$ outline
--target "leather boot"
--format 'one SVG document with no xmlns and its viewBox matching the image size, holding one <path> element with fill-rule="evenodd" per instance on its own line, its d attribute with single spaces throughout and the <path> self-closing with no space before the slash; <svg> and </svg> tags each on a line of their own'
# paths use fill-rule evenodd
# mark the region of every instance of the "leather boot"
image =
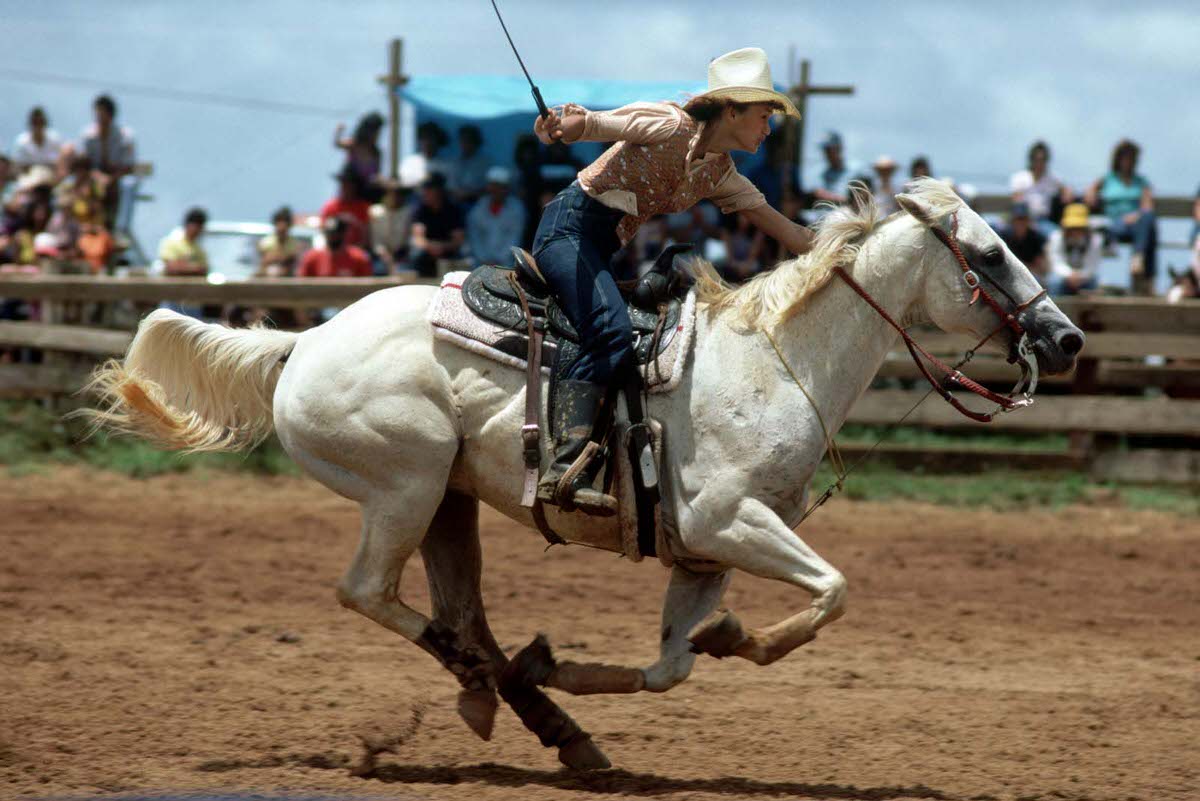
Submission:
<svg viewBox="0 0 1200 801">
<path fill-rule="evenodd" d="M 585 381 L 563 380 L 559 385 L 556 399 L 554 427 L 556 434 L 554 460 L 539 481 L 537 496 L 543 503 L 560 506 L 565 512 L 577 510 L 589 515 L 610 516 L 617 512 L 617 503 L 614 497 L 595 489 L 592 485 L 599 468 L 598 445 L 594 444 L 589 448 L 597 421 L 608 411 L 607 390 L 604 386 Z M 590 459 L 586 457 L 589 450 L 593 452 Z"/>
</svg>

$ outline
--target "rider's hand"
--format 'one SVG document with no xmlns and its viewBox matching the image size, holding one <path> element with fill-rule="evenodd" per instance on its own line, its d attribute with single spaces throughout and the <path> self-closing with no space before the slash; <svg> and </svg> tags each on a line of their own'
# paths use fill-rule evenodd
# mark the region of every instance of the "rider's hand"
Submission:
<svg viewBox="0 0 1200 801">
<path fill-rule="evenodd" d="M 536 119 L 534 125 L 535 134 L 542 143 L 547 145 L 562 138 L 563 134 L 561 115 L 554 109 L 549 109 L 549 115 L 543 118 L 539 115 Z"/>
</svg>

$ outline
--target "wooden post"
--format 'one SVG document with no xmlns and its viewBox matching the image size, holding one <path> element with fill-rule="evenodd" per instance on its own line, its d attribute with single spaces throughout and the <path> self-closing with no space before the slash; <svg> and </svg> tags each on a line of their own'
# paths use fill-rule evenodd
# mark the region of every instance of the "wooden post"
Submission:
<svg viewBox="0 0 1200 801">
<path fill-rule="evenodd" d="M 389 109 L 390 142 L 389 175 L 394 180 L 398 178 L 400 143 L 400 98 L 397 90 L 407 83 L 408 79 L 402 72 L 402 58 L 403 40 L 398 38 L 389 42 L 389 70 L 386 75 L 380 76 L 377 80 L 385 86 L 388 95 Z"/>
<path fill-rule="evenodd" d="M 789 89 L 789 93 L 801 115 L 797 128 L 797 148 L 795 152 L 796 164 L 796 170 L 803 191 L 803 172 L 805 131 L 807 112 L 807 99 L 809 95 L 824 94 L 853 95 L 855 91 L 854 85 L 827 86 L 813 85 L 809 82 L 811 65 L 809 60 L 805 59 L 800 62 L 800 82 Z"/>
</svg>

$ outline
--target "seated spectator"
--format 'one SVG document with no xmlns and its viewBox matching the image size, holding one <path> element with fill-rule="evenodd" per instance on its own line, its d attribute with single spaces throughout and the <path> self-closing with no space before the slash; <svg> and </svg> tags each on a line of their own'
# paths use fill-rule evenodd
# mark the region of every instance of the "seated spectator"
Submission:
<svg viewBox="0 0 1200 801">
<path fill-rule="evenodd" d="M 414 211 L 413 206 L 408 202 L 409 192 L 396 181 L 386 180 L 382 182 L 383 194 L 381 202 L 370 206 L 370 237 L 374 254 L 385 267 L 388 274 L 394 274 L 400 265 L 406 261 L 408 254 L 408 239 Z"/>
<path fill-rule="evenodd" d="M 447 187 L 453 200 L 464 209 L 470 209 L 485 192 L 490 161 L 480 150 L 483 143 L 481 132 L 477 125 L 464 125 L 458 129 L 459 156 L 447 165 Z"/>
<path fill-rule="evenodd" d="M 329 219 L 344 218 L 349 226 L 346 235 L 348 244 L 360 247 L 368 247 L 370 204 L 362 196 L 363 188 L 360 178 L 351 166 L 345 165 L 341 171 L 333 176 L 338 181 L 338 191 L 336 196 L 325 203 L 320 210 L 320 217 L 322 224 Z"/>
<path fill-rule="evenodd" d="M 1149 181 L 1135 171 L 1140 150 L 1132 141 L 1126 139 L 1119 142 L 1113 153 L 1110 172 L 1090 186 L 1086 194 L 1086 203 L 1109 218 L 1109 233 L 1117 242 L 1132 243 L 1133 249 L 1129 267 L 1133 292 L 1137 294 L 1152 294 L 1157 265 L 1157 226 L 1152 188 Z"/>
<path fill-rule="evenodd" d="M 384 122 L 383 117 L 376 112 L 370 112 L 362 117 L 355 127 L 352 137 L 348 138 L 344 136 L 345 126 L 340 124 L 336 127 L 334 137 L 334 146 L 346 152 L 346 159 L 342 169 L 348 168 L 356 174 L 364 197 L 372 202 L 378 200 L 380 192 L 377 182 L 381 171 L 382 161 L 382 153 L 378 141 Z"/>
<path fill-rule="evenodd" d="M 1009 182 L 1013 203 L 1025 203 L 1035 224 L 1048 229 L 1050 224 L 1057 222 L 1063 207 L 1072 200 L 1071 190 L 1049 170 L 1050 151 L 1046 143 L 1039 140 L 1030 145 L 1027 155 L 1027 168 L 1013 174 Z"/>
<path fill-rule="evenodd" d="M 856 174 L 844 159 L 842 138 L 838 132 L 830 130 L 820 144 L 825 161 L 825 167 L 819 172 L 818 180 L 813 189 L 813 194 L 816 200 L 839 205 L 846 203 L 849 197 L 849 184 Z"/>
<path fill-rule="evenodd" d="M 331 217 L 322 223 L 326 246 L 310 249 L 302 256 L 296 273 L 296 277 L 307 278 L 356 277 L 371 277 L 373 274 L 369 257 L 366 252 L 349 241 L 350 222 L 343 217 Z"/>
<path fill-rule="evenodd" d="M 875 202 L 881 216 L 887 216 L 899 210 L 899 206 L 894 197 L 897 191 L 892 183 L 897 164 L 890 156 L 882 155 L 872 164 L 876 177 L 876 184 L 873 194 Z"/>
<path fill-rule="evenodd" d="M 298 238 L 291 236 L 291 229 L 294 223 L 294 218 L 290 207 L 284 206 L 274 212 L 271 219 L 274 231 L 258 241 L 257 248 L 259 255 L 258 277 L 291 277 L 296 270 L 301 255 L 305 249 L 303 242 Z"/>
<path fill-rule="evenodd" d="M 100 95 L 93 103 L 95 122 L 83 131 L 81 143 L 82 152 L 88 159 L 92 168 L 104 175 L 106 193 L 105 198 L 105 225 L 111 229 L 115 224 L 120 197 L 120 179 L 132 173 L 136 165 L 134 136 L 130 129 L 114 124 L 118 109 L 114 100 L 106 95 Z"/>
<path fill-rule="evenodd" d="M 458 257 L 465 241 L 465 229 L 462 213 L 455 204 L 449 202 L 445 187 L 445 179 L 440 173 L 433 173 L 422 185 L 420 202 L 414 214 L 410 235 L 410 264 L 422 276 L 433 277 L 438 274 L 438 261 L 442 259 L 453 259 Z"/>
<path fill-rule="evenodd" d="M 399 164 L 399 178 L 402 186 L 410 189 L 420 187 L 431 174 L 440 173 L 444 176 L 447 171 L 447 165 L 443 160 L 438 158 L 438 154 L 448 142 L 448 136 L 439 125 L 431 121 L 427 121 L 418 126 L 417 133 L 418 151 L 404 157 Z"/>
<path fill-rule="evenodd" d="M 487 195 L 479 200 L 472 208 L 467 217 L 466 230 L 473 260 L 476 265 L 487 264 L 509 266 L 513 264 L 511 249 L 519 245 L 525 222 L 525 211 L 523 205 L 510 194 L 512 176 L 506 167 L 497 166 L 489 169 L 486 176 Z"/>
<path fill-rule="evenodd" d="M 43 165 L 57 170 L 63 149 L 63 144 L 58 134 L 48 127 L 48 120 L 44 110 L 40 107 L 34 107 L 30 112 L 28 118 L 28 129 L 17 136 L 13 146 L 12 159 L 19 171 L 23 171 L 34 165 Z"/>
<path fill-rule="evenodd" d="M 902 191 L 906 192 L 911 190 L 918 178 L 927 177 L 932 177 L 932 171 L 930 161 L 928 157 L 923 155 L 918 155 L 913 158 L 910 163 L 910 175 L 909 179 L 905 184 Z"/>
<path fill-rule="evenodd" d="M 1032 224 L 1032 218 L 1028 203 L 1018 202 L 1012 206 L 1009 226 L 1001 232 L 1001 238 L 1013 253 L 1034 275 L 1043 286 L 1047 286 L 1048 275 L 1045 250 L 1048 239 Z"/>
<path fill-rule="evenodd" d="M 1090 230 L 1088 207 L 1081 203 L 1069 204 L 1064 210 L 1060 228 L 1052 232 L 1047 248 L 1050 264 L 1050 274 L 1048 278 L 1048 288 L 1052 295 L 1075 295 L 1083 291 L 1095 289 L 1098 283 L 1098 272 L 1103 250 L 1103 238 L 1100 233 Z"/>
<path fill-rule="evenodd" d="M 201 208 L 195 207 L 188 210 L 184 218 L 182 228 L 166 237 L 160 244 L 159 255 L 165 275 L 178 277 L 207 275 L 209 266 L 207 255 L 200 241 L 207 221 L 207 213 Z"/>
<path fill-rule="evenodd" d="M 726 264 L 722 272 L 725 279 L 732 283 L 739 283 L 752 277 L 760 271 L 765 238 L 762 231 L 753 226 L 746 215 L 736 213 L 726 217 L 726 226 L 723 237 L 726 254 Z"/>
</svg>

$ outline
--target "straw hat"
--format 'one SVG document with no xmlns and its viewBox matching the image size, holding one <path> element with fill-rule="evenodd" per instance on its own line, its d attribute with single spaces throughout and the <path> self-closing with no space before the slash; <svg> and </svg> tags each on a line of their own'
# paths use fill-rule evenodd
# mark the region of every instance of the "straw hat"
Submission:
<svg viewBox="0 0 1200 801">
<path fill-rule="evenodd" d="M 692 99 L 709 98 L 726 99 L 741 103 L 777 102 L 782 105 L 786 114 L 799 119 L 800 114 L 790 98 L 774 89 L 766 54 L 762 49 L 753 47 L 732 51 L 711 61 L 708 68 L 708 90 Z"/>
<path fill-rule="evenodd" d="M 1088 207 L 1082 203 L 1074 203 L 1066 206 L 1064 210 L 1060 225 L 1063 229 L 1070 228 L 1089 228 L 1089 214 Z"/>
</svg>

